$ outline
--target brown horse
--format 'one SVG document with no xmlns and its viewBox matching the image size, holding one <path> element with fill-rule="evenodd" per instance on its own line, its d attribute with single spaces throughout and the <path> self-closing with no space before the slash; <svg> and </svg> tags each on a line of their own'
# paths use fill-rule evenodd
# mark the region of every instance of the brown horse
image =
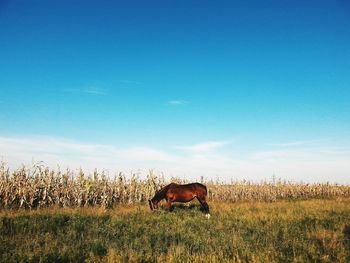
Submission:
<svg viewBox="0 0 350 263">
<path fill-rule="evenodd" d="M 207 194 L 207 189 L 205 185 L 198 183 L 193 183 L 181 185 L 176 183 L 172 183 L 159 190 L 151 200 L 149 200 L 149 205 L 152 211 L 158 210 L 158 205 L 161 200 L 164 199 L 166 200 L 166 206 L 169 211 L 171 210 L 171 202 L 188 202 L 196 198 L 197 198 L 206 214 L 206 217 L 209 218 L 210 216 L 209 211 L 209 207 L 205 199 Z"/>
</svg>

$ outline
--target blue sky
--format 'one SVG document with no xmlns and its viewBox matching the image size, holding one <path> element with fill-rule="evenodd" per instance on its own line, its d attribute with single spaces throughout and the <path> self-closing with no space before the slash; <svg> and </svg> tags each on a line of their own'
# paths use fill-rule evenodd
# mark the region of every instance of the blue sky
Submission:
<svg viewBox="0 0 350 263">
<path fill-rule="evenodd" d="M 192 178 L 202 176 L 226 180 L 233 178 L 256 180 L 269 179 L 273 175 L 290 180 L 333 181 L 350 183 L 350 107 L 350 4 L 344 1 L 87 1 L 0 1 L 0 155 L 12 166 L 40 159 L 51 165 L 58 164 L 72 167 L 103 168 L 111 170 L 146 170 L 152 168 L 170 175 Z"/>
</svg>

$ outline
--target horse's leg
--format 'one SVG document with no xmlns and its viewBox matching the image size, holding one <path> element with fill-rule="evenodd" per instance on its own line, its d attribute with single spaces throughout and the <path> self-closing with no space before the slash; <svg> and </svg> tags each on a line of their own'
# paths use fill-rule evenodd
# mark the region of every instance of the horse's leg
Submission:
<svg viewBox="0 0 350 263">
<path fill-rule="evenodd" d="M 203 204 L 205 208 L 206 214 L 206 215 L 209 219 L 210 215 L 209 206 L 205 200 L 204 200 Z"/>
<path fill-rule="evenodd" d="M 205 197 L 198 197 L 197 195 L 197 198 L 205 212 L 208 219 L 210 216 L 209 207 L 205 199 Z"/>
<path fill-rule="evenodd" d="M 171 205 L 171 201 L 172 200 L 168 199 L 166 201 L 166 208 L 167 208 L 170 213 L 171 211 L 171 207 L 172 209 Z"/>
</svg>

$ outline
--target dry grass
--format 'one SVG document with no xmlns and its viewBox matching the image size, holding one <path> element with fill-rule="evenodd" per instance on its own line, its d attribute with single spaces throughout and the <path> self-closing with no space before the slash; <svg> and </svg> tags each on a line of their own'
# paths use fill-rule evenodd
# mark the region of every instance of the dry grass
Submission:
<svg viewBox="0 0 350 263">
<path fill-rule="evenodd" d="M 0 208 L 16 209 L 21 208 L 31 209 L 36 208 L 59 207 L 63 208 L 96 207 L 107 208 L 119 205 L 130 205 L 144 202 L 154 195 L 155 191 L 167 184 L 163 177 L 158 176 L 151 170 L 145 179 L 141 180 L 135 173 L 128 178 L 121 173 L 111 178 L 104 170 L 100 173 L 96 171 L 91 175 L 87 175 L 81 170 L 77 173 L 70 171 L 51 170 L 43 165 L 34 165 L 30 167 L 23 167 L 12 172 L 3 162 L 0 166 Z M 293 183 L 284 181 L 253 183 L 244 181 L 227 184 L 210 181 L 204 181 L 208 188 L 209 201 L 233 202 L 248 201 L 269 201 L 317 198 L 341 198 L 350 197 L 350 186 L 346 185 L 322 184 L 311 184 Z M 174 177 L 171 181 L 184 182 Z"/>
</svg>

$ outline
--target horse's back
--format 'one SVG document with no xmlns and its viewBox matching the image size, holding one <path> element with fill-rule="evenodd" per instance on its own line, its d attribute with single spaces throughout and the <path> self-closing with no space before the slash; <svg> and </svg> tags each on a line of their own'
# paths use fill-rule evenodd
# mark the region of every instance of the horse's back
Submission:
<svg viewBox="0 0 350 263">
<path fill-rule="evenodd" d="M 181 184 L 177 184 L 173 183 L 169 185 L 169 187 L 168 191 L 172 192 L 173 193 L 188 192 L 192 192 L 196 195 L 200 194 L 205 196 L 207 193 L 207 188 L 205 185 L 195 182 L 197 183 Z"/>
<path fill-rule="evenodd" d="M 204 185 L 200 183 L 196 182 L 194 183 L 192 183 L 185 185 L 188 186 L 196 190 L 197 191 L 199 190 L 207 192 L 207 187 Z"/>
</svg>

